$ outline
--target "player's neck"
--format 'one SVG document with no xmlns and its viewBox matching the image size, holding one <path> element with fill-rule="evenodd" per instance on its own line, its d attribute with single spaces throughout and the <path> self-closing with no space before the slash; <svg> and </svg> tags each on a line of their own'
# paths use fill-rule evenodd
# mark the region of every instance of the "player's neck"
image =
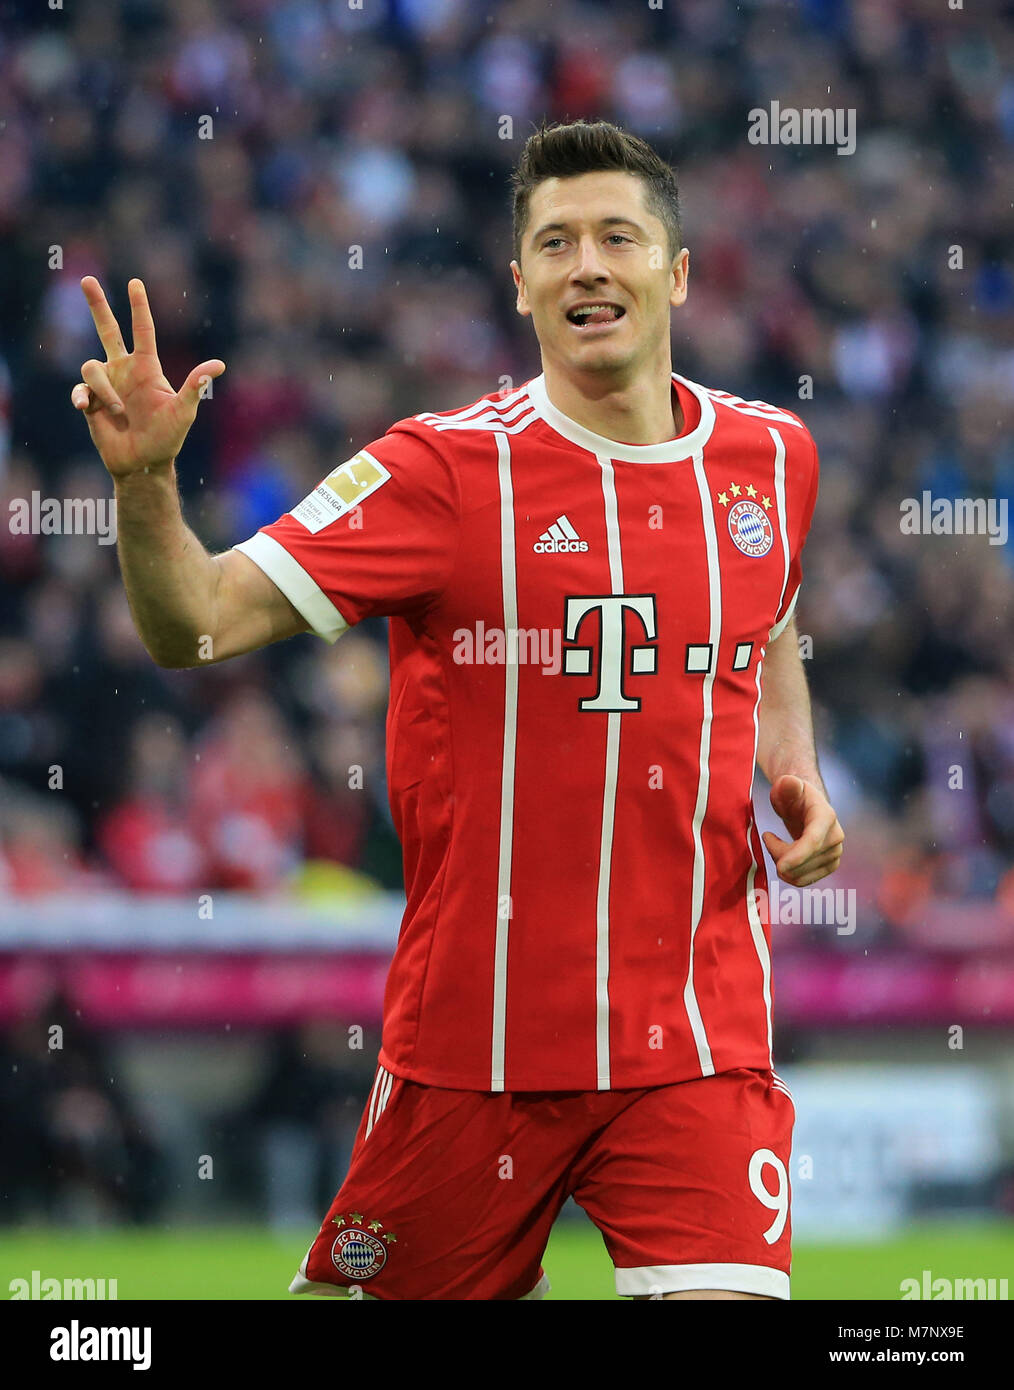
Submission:
<svg viewBox="0 0 1014 1390">
<path fill-rule="evenodd" d="M 663 364 L 656 370 L 642 371 L 631 381 L 621 384 L 591 373 L 577 378 L 544 362 L 546 392 L 552 404 L 567 417 L 596 434 L 623 444 L 646 445 L 662 443 L 679 436 L 684 431 L 685 421 L 677 393 L 673 389 L 670 364 Z"/>
</svg>

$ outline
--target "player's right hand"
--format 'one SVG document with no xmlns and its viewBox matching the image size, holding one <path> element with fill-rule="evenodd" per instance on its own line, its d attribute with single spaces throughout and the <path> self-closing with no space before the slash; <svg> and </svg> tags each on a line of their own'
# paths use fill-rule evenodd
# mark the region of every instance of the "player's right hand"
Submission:
<svg viewBox="0 0 1014 1390">
<path fill-rule="evenodd" d="M 117 479 L 153 466 L 168 465 L 177 455 L 197 413 L 204 384 L 225 372 L 225 362 L 214 358 L 193 368 L 179 392 L 175 392 L 163 373 L 157 354 L 154 326 L 143 282 L 135 278 L 127 284 L 132 314 L 133 352 L 127 353 L 121 332 L 97 278 L 85 275 L 80 282 L 107 358 L 104 363 L 92 358 L 81 366 L 82 380 L 71 391 L 72 404 L 85 414 L 91 437 L 109 473 Z"/>
</svg>

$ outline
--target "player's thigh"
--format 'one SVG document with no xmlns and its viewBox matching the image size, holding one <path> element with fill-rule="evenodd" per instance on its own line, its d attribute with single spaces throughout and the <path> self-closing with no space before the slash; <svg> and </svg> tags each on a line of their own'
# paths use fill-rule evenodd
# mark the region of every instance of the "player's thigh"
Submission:
<svg viewBox="0 0 1014 1390">
<path fill-rule="evenodd" d="M 563 1136 L 520 1110 L 510 1093 L 493 1094 L 428 1087 L 380 1072 L 355 1140 L 350 1169 L 290 1290 L 297 1293 L 351 1292 L 383 1300 L 468 1299 L 517 1299 L 530 1295 L 542 1280 L 541 1259 L 553 1221 L 565 1200 L 564 1177 L 570 1154 Z"/>
<path fill-rule="evenodd" d="M 739 1069 L 683 1083 L 642 1091 L 603 1130 L 572 1173 L 572 1193 L 600 1229 L 616 1268 L 617 1293 L 632 1297 L 661 1297 L 670 1293 L 706 1296 L 709 1291 L 788 1298 L 791 1236 L 789 1166 L 794 1108 L 783 1083 L 770 1072 Z"/>
</svg>

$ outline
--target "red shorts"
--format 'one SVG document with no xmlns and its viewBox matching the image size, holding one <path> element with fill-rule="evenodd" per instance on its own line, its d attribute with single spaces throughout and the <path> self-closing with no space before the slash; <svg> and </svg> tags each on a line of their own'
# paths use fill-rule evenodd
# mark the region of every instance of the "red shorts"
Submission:
<svg viewBox="0 0 1014 1390">
<path fill-rule="evenodd" d="M 398 1078 L 380 1068 L 354 1144 L 349 1172 L 289 1291 L 394 1300 L 508 1300 L 542 1297 L 549 1287 L 541 1262 L 553 1223 L 571 1194 L 598 1227 L 615 1266 L 617 1294 L 629 1296 L 698 1289 L 735 1290 L 787 1299 L 790 1267 L 789 1163 L 794 1107 L 785 1084 L 772 1072 L 740 1069 L 662 1087 L 600 1092 L 488 1093 L 437 1088 Z"/>
</svg>

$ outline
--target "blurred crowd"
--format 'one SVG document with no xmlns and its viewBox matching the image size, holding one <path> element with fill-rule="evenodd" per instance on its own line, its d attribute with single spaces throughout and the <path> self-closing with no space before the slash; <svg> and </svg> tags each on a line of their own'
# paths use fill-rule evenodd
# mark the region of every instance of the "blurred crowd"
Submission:
<svg viewBox="0 0 1014 1390">
<path fill-rule="evenodd" d="M 209 1095 L 191 1094 L 183 1105 L 171 1094 L 179 1079 L 165 1063 L 172 1051 L 163 1037 L 149 1036 L 133 1056 L 120 1039 L 89 1025 L 66 993 L 41 994 L 36 1006 L 0 1034 L 0 1130 L 8 1139 L 0 1148 L 0 1226 L 46 1221 L 67 1225 L 153 1224 L 180 1210 L 255 1213 L 278 1230 L 300 1226 L 312 1229 L 342 1181 L 372 1078 L 370 1070 L 378 1039 L 369 1037 L 370 1051 L 350 1053 L 345 1025 L 334 1020 L 231 1037 L 233 1074 L 225 1084 L 214 1078 L 214 1052 L 202 1053 L 205 1072 L 213 1074 Z M 138 1084 L 139 1066 L 148 1084 Z"/>
<path fill-rule="evenodd" d="M 48 1218 L 55 1221 L 152 1221 L 165 1204 L 163 1154 L 137 1110 L 128 1089 L 118 1083 L 109 1042 L 86 1026 L 64 996 L 54 996 L 35 1014 L 27 1014 L 0 1036 L 0 1129 L 8 1138 L 0 1148 L 0 1226 L 27 1219 Z"/>
<path fill-rule="evenodd" d="M 127 279 L 139 274 L 148 286 L 164 369 L 175 385 L 205 356 L 227 361 L 179 460 L 186 517 L 209 547 L 223 550 L 289 508 L 332 466 L 409 414 L 455 407 L 541 370 L 530 324 L 514 312 L 507 176 L 534 121 L 607 117 L 651 140 L 678 168 L 691 266 L 689 302 L 673 318 L 673 366 L 694 381 L 799 411 L 820 445 L 823 481 L 798 609 L 827 783 L 848 835 L 842 881 L 860 881 L 881 939 L 919 938 L 926 902 L 974 905 L 989 944 L 1014 941 L 1014 571 L 1011 547 L 979 536 L 905 535 L 898 521 L 905 497 L 1009 497 L 1014 476 L 1014 210 L 1014 30 L 994 11 L 915 0 L 683 0 L 662 7 L 578 0 L 228 0 L 84 0 L 62 9 L 6 0 L 0 49 L 0 506 L 22 497 L 109 497 L 111 487 L 68 394 L 98 345 L 78 279 L 96 273 L 124 323 Z M 400 885 L 400 863 L 384 789 L 383 728 L 387 678 L 383 623 L 367 623 L 331 648 L 310 635 L 200 673 L 156 669 L 134 634 L 114 555 L 95 535 L 16 535 L 3 525 L 0 543 L 0 893 L 25 894 L 105 882 L 147 891 L 286 887 L 307 860 L 340 863 L 387 887 Z M 747 112 L 771 103 L 856 110 L 857 150 L 750 145 Z"/>
</svg>

